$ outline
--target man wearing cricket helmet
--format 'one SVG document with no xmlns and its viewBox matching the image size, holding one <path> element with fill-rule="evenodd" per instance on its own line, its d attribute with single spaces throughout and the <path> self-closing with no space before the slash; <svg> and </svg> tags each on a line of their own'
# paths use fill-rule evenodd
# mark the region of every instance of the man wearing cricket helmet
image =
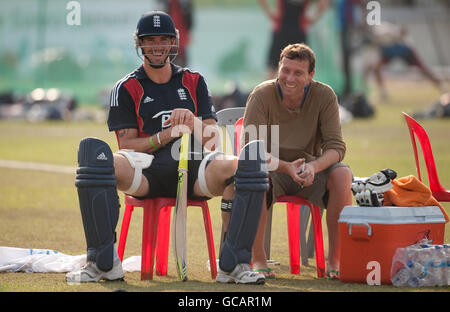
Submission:
<svg viewBox="0 0 450 312">
<path fill-rule="evenodd" d="M 118 219 L 119 202 L 116 188 L 125 193 L 140 198 L 175 197 L 177 192 L 178 147 L 177 143 L 183 132 L 191 132 L 191 145 L 188 166 L 188 199 L 208 199 L 214 196 L 223 196 L 223 209 L 231 208 L 233 212 L 228 228 L 228 233 L 220 258 L 217 282 L 227 282 L 262 284 L 265 280 L 263 275 L 252 271 L 250 265 L 253 244 L 261 212 L 261 206 L 268 183 L 263 141 L 253 141 L 243 148 L 240 158 L 217 152 L 205 153 L 202 146 L 215 151 L 220 141 L 211 99 L 205 80 L 200 73 L 171 64 L 178 51 L 178 33 L 171 17 L 161 11 L 152 11 L 141 16 L 134 36 L 137 54 L 144 60 L 142 65 L 116 83 L 111 93 L 108 121 L 109 130 L 116 133 L 120 151 L 113 154 L 105 142 L 92 138 L 83 139 L 80 143 L 78 154 L 77 186 L 87 246 L 87 264 L 80 270 L 68 273 L 65 279 L 69 282 L 87 282 L 104 280 L 114 280 L 123 278 L 122 266 L 114 246 L 115 229 Z"/>
</svg>

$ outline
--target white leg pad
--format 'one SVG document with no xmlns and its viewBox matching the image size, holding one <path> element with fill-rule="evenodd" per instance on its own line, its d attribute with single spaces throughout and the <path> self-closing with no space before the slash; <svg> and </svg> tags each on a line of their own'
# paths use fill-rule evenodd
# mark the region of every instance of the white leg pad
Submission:
<svg viewBox="0 0 450 312">
<path fill-rule="evenodd" d="M 146 153 L 134 152 L 133 150 L 123 149 L 116 153 L 125 156 L 130 163 L 131 167 L 135 169 L 132 183 L 129 189 L 123 192 L 129 195 L 133 195 L 138 189 L 141 183 L 142 169 L 148 168 L 151 164 L 155 156 Z"/>
<path fill-rule="evenodd" d="M 206 156 L 201 162 L 199 167 L 198 176 L 199 187 L 202 193 L 206 196 L 211 198 L 216 197 L 209 190 L 206 183 L 206 175 L 205 177 L 206 169 L 206 165 L 210 159 L 213 159 L 219 155 L 224 154 L 220 152 L 211 152 L 211 153 L 206 155 Z"/>
</svg>

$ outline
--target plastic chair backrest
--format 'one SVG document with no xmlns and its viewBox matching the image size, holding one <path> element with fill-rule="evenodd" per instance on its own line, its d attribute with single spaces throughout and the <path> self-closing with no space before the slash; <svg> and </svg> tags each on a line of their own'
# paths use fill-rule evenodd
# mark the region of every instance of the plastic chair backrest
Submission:
<svg viewBox="0 0 450 312">
<path fill-rule="evenodd" d="M 242 117 L 235 123 L 234 128 L 234 133 L 235 147 L 236 155 L 239 155 L 241 150 L 241 146 L 240 141 L 242 129 L 243 121 L 244 118 Z"/>
<path fill-rule="evenodd" d="M 233 108 L 228 108 L 220 110 L 216 114 L 218 120 L 217 122 L 218 126 L 224 126 L 227 132 L 229 138 L 231 142 L 231 146 L 233 150 L 233 154 L 235 155 L 237 154 L 235 140 L 235 129 L 234 129 L 236 121 L 238 121 L 243 115 L 246 107 L 231 107 Z"/>
<path fill-rule="evenodd" d="M 434 159 L 430 142 L 427 133 L 419 123 L 407 114 L 403 112 L 404 117 L 408 126 L 409 130 L 415 158 L 416 164 L 416 168 L 419 180 L 422 181 L 420 170 L 419 161 L 416 142 L 414 134 L 416 136 L 421 146 L 428 175 L 429 185 L 431 191 L 433 192 L 445 190 L 440 183 L 438 176 Z"/>
</svg>

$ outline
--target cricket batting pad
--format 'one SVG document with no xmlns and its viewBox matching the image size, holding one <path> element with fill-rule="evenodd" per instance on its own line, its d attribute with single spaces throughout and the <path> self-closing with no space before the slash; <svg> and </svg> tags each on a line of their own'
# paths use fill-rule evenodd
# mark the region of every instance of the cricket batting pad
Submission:
<svg viewBox="0 0 450 312">
<path fill-rule="evenodd" d="M 231 272 L 238 263 L 246 263 L 250 264 L 252 256 L 252 247 L 256 234 L 260 218 L 265 193 L 269 188 L 269 184 L 268 173 L 266 165 L 265 148 L 263 141 L 252 141 L 243 147 L 242 151 L 239 157 L 238 167 L 235 174 L 235 194 L 232 205 L 231 212 L 230 221 L 224 246 L 221 252 L 219 264 L 221 270 L 227 272 Z"/>
<path fill-rule="evenodd" d="M 113 155 L 108 145 L 104 142 L 95 138 L 85 138 L 80 143 L 78 151 L 78 166 L 75 184 L 77 188 L 87 247 L 87 261 L 91 261 L 95 262 L 98 268 L 103 271 L 110 271 L 113 265 L 113 260 L 115 236 L 115 229 L 118 221 L 120 205 L 116 187 L 117 184 L 114 172 L 114 164 Z"/>
</svg>

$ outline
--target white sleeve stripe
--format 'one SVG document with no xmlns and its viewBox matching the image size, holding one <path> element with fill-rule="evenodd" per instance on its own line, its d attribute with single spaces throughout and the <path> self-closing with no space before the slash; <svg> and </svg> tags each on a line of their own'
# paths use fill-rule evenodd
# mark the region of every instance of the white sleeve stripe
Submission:
<svg viewBox="0 0 450 312">
<path fill-rule="evenodd" d="M 130 78 L 136 76 L 133 74 L 129 74 L 123 78 L 116 83 L 113 88 L 111 92 L 110 101 L 110 107 L 117 107 L 118 105 L 118 98 L 119 90 L 123 83 L 127 81 Z"/>
<path fill-rule="evenodd" d="M 122 84 L 126 81 L 127 81 L 131 74 L 129 74 L 117 82 L 113 89 L 114 95 L 113 97 L 112 95 L 112 100 L 111 107 L 115 107 L 118 106 L 118 96 L 119 90 Z"/>
</svg>

